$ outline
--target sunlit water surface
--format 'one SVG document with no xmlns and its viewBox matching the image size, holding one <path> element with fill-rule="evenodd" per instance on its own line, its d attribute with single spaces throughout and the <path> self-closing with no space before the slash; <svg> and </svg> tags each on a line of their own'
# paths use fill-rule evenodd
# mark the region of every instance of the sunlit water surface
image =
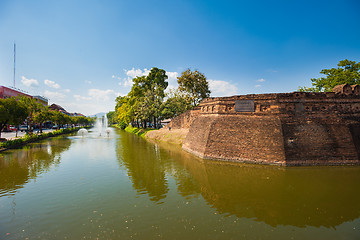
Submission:
<svg viewBox="0 0 360 240">
<path fill-rule="evenodd" d="M 17 149 L 0 153 L 0 239 L 360 239 L 360 167 L 309 167 L 291 168 L 214 162 L 201 160 L 175 147 L 150 143 L 134 135 L 113 129 L 109 137 L 90 134 L 85 137 L 75 136 L 64 136 L 52 138 Z"/>
</svg>

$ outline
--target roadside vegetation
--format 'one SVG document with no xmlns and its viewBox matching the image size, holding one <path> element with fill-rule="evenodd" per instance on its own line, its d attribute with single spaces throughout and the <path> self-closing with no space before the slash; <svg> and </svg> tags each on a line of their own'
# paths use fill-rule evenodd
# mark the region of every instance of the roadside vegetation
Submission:
<svg viewBox="0 0 360 240">
<path fill-rule="evenodd" d="M 52 122 L 53 125 L 57 126 L 57 129 L 63 128 L 66 125 L 75 126 L 86 126 L 94 123 L 95 119 L 87 117 L 81 116 L 75 117 L 69 116 L 61 112 L 55 110 L 51 110 L 46 106 L 40 103 L 35 99 L 30 98 L 26 97 L 20 97 L 16 98 L 12 97 L 13 98 L 0 99 L 0 139 L 1 137 L 1 131 L 5 129 L 8 125 L 12 125 L 17 126 L 22 124 L 27 125 L 27 133 L 32 134 L 34 129 L 38 128 L 40 133 L 42 133 L 42 127 L 45 122 Z M 17 127 L 15 131 L 18 131 Z"/>
<path fill-rule="evenodd" d="M 109 112 L 107 116 L 110 124 L 115 124 L 124 130 L 130 123 L 133 127 L 146 129 L 147 128 L 160 128 L 161 124 L 161 120 L 175 117 L 199 104 L 201 100 L 210 96 L 210 92 L 208 82 L 204 74 L 197 70 L 193 71 L 188 69 L 182 73 L 178 80 L 179 88 L 166 91 L 168 85 L 167 81 L 168 77 L 165 70 L 154 67 L 147 76 L 140 76 L 133 79 L 133 85 L 129 93 L 125 96 L 121 96 L 116 99 L 116 106 L 114 112 Z"/>
<path fill-rule="evenodd" d="M 79 127 L 72 127 L 74 128 L 70 128 L 55 130 L 54 131 L 40 134 L 30 134 L 24 135 L 23 137 L 15 139 L 2 142 L 0 142 L 0 152 L 9 149 L 21 146 L 31 142 L 33 142 L 50 137 L 73 132 L 77 131 L 81 128 Z"/>
</svg>

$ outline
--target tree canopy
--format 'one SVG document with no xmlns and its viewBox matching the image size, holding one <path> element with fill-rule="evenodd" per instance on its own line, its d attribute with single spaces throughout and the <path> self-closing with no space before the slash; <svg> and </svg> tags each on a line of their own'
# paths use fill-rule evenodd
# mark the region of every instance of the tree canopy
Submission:
<svg viewBox="0 0 360 240">
<path fill-rule="evenodd" d="M 178 79 L 179 87 L 166 92 L 165 91 L 168 86 L 166 71 L 165 70 L 153 67 L 147 76 L 141 76 L 133 79 L 133 85 L 129 93 L 125 96 L 121 96 L 116 99 L 115 118 L 121 128 L 125 128 L 130 122 L 138 126 L 147 127 L 147 123 L 156 128 L 158 125 L 160 120 L 166 118 L 172 118 L 179 115 L 195 106 L 204 98 L 209 97 L 210 92 L 206 78 L 203 74 L 196 70 L 197 71 L 186 70 Z"/>
<path fill-rule="evenodd" d="M 177 116 L 188 110 L 189 110 L 193 107 L 191 99 L 185 94 L 177 89 L 178 90 L 173 90 L 168 92 L 166 100 L 163 104 L 162 109 L 162 115 L 165 119 L 170 118 L 176 117 Z"/>
<path fill-rule="evenodd" d="M 0 100 L 0 138 L 1 136 L 1 132 L 6 125 L 9 124 L 17 125 L 21 123 L 25 120 L 29 113 L 29 112 L 26 106 L 12 97 L 13 98 L 1 99 Z"/>
<path fill-rule="evenodd" d="M 182 73 L 180 77 L 178 77 L 179 90 L 180 90 L 186 93 L 190 98 L 194 106 L 198 105 L 201 100 L 210 96 L 211 91 L 209 90 L 209 86 L 206 78 L 204 74 L 198 71 L 199 70 L 191 71 L 189 68 Z"/>
<path fill-rule="evenodd" d="M 48 107 L 40 103 L 35 99 L 22 96 L 23 97 L 0 99 L 0 134 L 6 125 L 18 125 L 26 123 L 29 127 L 31 133 L 36 124 L 40 129 L 41 133 L 43 124 L 47 121 L 51 121 L 57 124 L 59 128 L 61 124 L 62 125 L 67 124 L 72 124 L 87 125 L 92 124 L 95 120 L 88 117 L 72 117 L 58 111 L 50 111 Z"/>
<path fill-rule="evenodd" d="M 353 85 L 356 84 L 360 84 L 360 62 L 357 63 L 346 59 L 341 61 L 337 64 L 338 68 L 324 69 L 319 72 L 327 76 L 319 78 L 311 78 L 312 87 L 299 87 L 299 91 L 308 92 L 330 92 L 336 85 L 347 84 Z"/>
</svg>

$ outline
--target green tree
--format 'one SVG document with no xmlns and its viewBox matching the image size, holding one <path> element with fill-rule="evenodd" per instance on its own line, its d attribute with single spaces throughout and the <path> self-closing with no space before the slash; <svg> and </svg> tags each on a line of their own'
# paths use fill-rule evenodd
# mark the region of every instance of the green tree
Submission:
<svg viewBox="0 0 360 240">
<path fill-rule="evenodd" d="M 338 85 L 344 84 L 348 84 L 352 85 L 356 84 L 360 84 L 360 62 L 357 63 L 346 59 L 341 61 L 337 64 L 338 68 L 324 69 L 319 72 L 327 76 L 319 78 L 311 78 L 312 87 L 299 87 L 298 91 L 307 92 L 331 92 L 334 87 Z"/>
<path fill-rule="evenodd" d="M 38 124 L 40 131 L 41 134 L 42 132 L 42 127 L 43 123 L 49 120 L 50 120 L 50 116 L 48 107 L 45 106 L 41 104 L 42 105 L 38 106 L 38 110 L 33 114 L 33 119 L 34 123 Z"/>
<path fill-rule="evenodd" d="M 135 116 L 134 109 L 134 104 L 132 98 L 128 96 L 118 96 L 116 100 L 115 113 L 115 117 L 118 122 L 124 122 L 122 123 L 128 124 L 132 121 L 133 121 Z"/>
<path fill-rule="evenodd" d="M 12 118 L 11 116 L 10 124 L 17 126 L 24 123 L 25 120 L 29 113 L 29 112 L 25 105 L 20 102 L 21 101 L 16 100 L 13 98 L 11 98 L 11 108 L 10 106 L 11 111 L 10 111 Z M 16 132 L 16 136 L 17 138 L 18 129 L 17 127 Z"/>
<path fill-rule="evenodd" d="M 0 100 L 0 138 L 1 136 L 1 132 L 7 124 L 19 125 L 20 124 L 24 122 L 29 113 L 27 107 L 21 102 L 12 97 L 13 98 L 1 99 Z"/>
<path fill-rule="evenodd" d="M 163 99 L 165 96 L 165 90 L 168 85 L 167 81 L 168 77 L 165 70 L 154 67 L 150 71 L 149 75 L 146 78 L 147 86 L 144 90 L 145 95 L 142 99 L 142 105 L 140 105 L 143 110 L 142 112 L 147 114 L 143 116 L 144 121 L 147 118 L 151 122 L 153 122 L 153 126 L 156 128 L 158 123 L 157 122 L 161 115 L 161 106 Z M 144 111 L 144 107 L 146 107 L 148 111 Z"/>
<path fill-rule="evenodd" d="M 107 117 L 109 125 L 110 124 L 115 124 L 116 122 L 115 115 L 115 111 L 111 111 L 107 113 Z"/>
<path fill-rule="evenodd" d="M 119 97 L 116 99 L 116 103 L 115 114 L 118 121 L 126 125 L 131 122 L 135 122 L 139 125 L 139 121 L 143 121 L 143 126 L 146 126 L 146 121 L 153 121 L 155 126 L 158 120 L 161 115 L 161 107 L 163 99 L 165 96 L 165 90 L 168 85 L 166 71 L 155 67 L 150 70 L 149 76 L 143 76 L 137 77 L 133 79 L 133 85 L 130 91 L 127 96 Z"/>
<path fill-rule="evenodd" d="M 67 123 L 68 119 L 66 115 L 59 111 L 53 110 L 55 111 L 49 111 L 50 116 L 50 120 L 54 123 L 56 123 L 58 129 L 63 126 L 63 125 Z"/>
<path fill-rule="evenodd" d="M 178 90 L 172 90 L 167 94 L 167 98 L 165 102 L 163 103 L 162 112 L 162 116 L 165 118 L 173 118 L 192 108 L 192 103 L 190 98 L 182 92 Z"/>
<path fill-rule="evenodd" d="M 20 102 L 25 105 L 29 112 L 29 113 L 26 119 L 27 121 L 28 126 L 30 126 L 29 129 L 31 133 L 36 122 L 35 119 L 34 120 L 36 114 L 45 109 L 44 108 L 45 106 L 34 99 L 27 97 L 24 96 L 19 98 L 19 102 Z"/>
<path fill-rule="evenodd" d="M 186 69 L 181 75 L 178 79 L 179 88 L 180 90 L 185 92 L 190 98 L 194 106 L 198 105 L 201 100 L 210 96 L 211 90 L 210 92 L 208 82 L 204 74 L 198 71 L 199 70 L 191 71 L 190 69 Z"/>
<path fill-rule="evenodd" d="M 87 117 L 81 116 L 80 117 L 76 117 L 77 121 L 76 119 L 76 123 L 80 125 L 81 126 L 85 126 L 89 124 L 89 121 Z"/>
</svg>

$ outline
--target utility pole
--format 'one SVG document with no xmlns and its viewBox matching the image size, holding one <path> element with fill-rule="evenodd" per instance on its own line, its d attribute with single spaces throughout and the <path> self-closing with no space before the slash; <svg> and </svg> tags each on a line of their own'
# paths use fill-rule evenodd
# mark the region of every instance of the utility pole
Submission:
<svg viewBox="0 0 360 240">
<path fill-rule="evenodd" d="M 16 56 L 16 45 L 14 41 L 14 68 L 13 77 L 14 89 L 15 87 L 15 70 Z"/>
</svg>

